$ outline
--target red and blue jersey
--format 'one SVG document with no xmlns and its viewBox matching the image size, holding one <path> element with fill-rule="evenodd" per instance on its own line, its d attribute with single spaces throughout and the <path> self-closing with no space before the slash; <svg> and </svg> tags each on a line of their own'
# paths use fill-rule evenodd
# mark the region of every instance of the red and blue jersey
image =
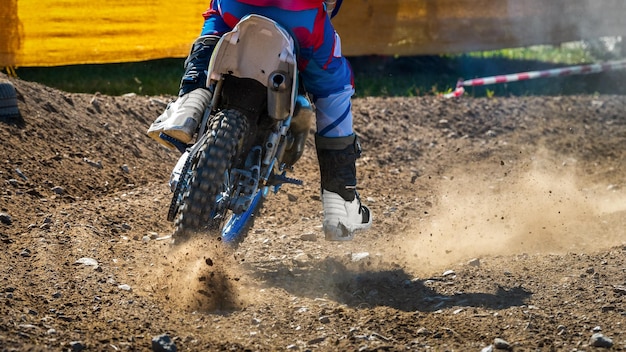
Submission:
<svg viewBox="0 0 626 352">
<path fill-rule="evenodd" d="M 298 65 L 303 83 L 308 92 L 312 94 L 315 100 L 321 100 L 317 103 L 318 119 L 319 128 L 319 115 L 327 115 L 329 121 L 328 134 L 344 134 L 347 127 L 347 122 L 344 131 L 339 131 L 338 126 L 342 124 L 343 118 L 336 120 L 349 114 L 349 128 L 351 132 L 351 119 L 349 99 L 354 90 L 353 72 L 348 62 L 342 55 L 339 36 L 337 35 L 328 15 L 323 0 L 212 0 L 209 9 L 203 13 L 205 19 L 201 35 L 216 35 L 220 36 L 234 28 L 241 18 L 249 14 L 256 14 L 265 16 L 274 20 L 293 33 L 299 45 Z M 338 0 L 332 15 L 337 13 L 342 0 Z M 337 96 L 341 96 L 341 103 L 337 103 Z M 334 128 L 336 132 L 329 131 Z"/>
<path fill-rule="evenodd" d="M 329 84 L 326 79 L 313 79 L 313 84 L 307 84 L 307 70 L 320 70 L 332 72 L 334 76 L 331 81 L 337 81 L 337 70 L 341 71 L 341 66 L 345 66 L 338 54 L 338 38 L 327 14 L 322 0 L 212 0 L 209 9 L 203 13 L 205 20 L 201 35 L 216 35 L 220 36 L 234 28 L 240 19 L 249 14 L 253 13 L 266 16 L 276 21 L 293 33 L 300 46 L 300 54 L 298 65 L 308 90 L 315 95 L 319 88 L 327 94 L 332 92 L 333 88 L 329 93 L 329 87 L 337 84 Z M 344 72 L 350 84 L 352 80 L 352 71 Z M 335 9 L 340 5 L 339 0 Z M 340 80 L 345 82 L 345 78 Z"/>
</svg>

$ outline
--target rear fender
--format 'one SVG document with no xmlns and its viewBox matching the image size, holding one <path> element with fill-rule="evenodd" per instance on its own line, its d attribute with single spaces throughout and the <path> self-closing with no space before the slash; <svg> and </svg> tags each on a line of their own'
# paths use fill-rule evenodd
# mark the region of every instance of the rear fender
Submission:
<svg viewBox="0 0 626 352">
<path fill-rule="evenodd" d="M 263 16 L 253 14 L 245 17 L 239 22 L 233 30 L 223 35 L 213 53 L 209 66 L 208 75 L 210 83 L 222 80 L 225 74 L 240 78 L 256 80 L 268 89 L 268 95 L 270 93 L 276 72 L 281 72 L 287 80 L 283 83 L 291 97 L 295 97 L 297 80 L 296 47 L 294 40 L 291 35 L 276 22 Z M 294 113 L 295 99 L 284 99 L 286 106 L 283 110 L 288 110 L 290 116 Z M 271 117 L 273 112 L 269 111 Z"/>
</svg>

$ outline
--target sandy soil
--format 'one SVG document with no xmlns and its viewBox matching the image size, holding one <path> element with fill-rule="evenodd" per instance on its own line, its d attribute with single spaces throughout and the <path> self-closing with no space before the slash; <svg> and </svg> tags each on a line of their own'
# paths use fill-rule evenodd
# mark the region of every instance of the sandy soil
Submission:
<svg viewBox="0 0 626 352">
<path fill-rule="evenodd" d="M 146 137 L 145 131 L 171 97 L 115 96 L 73 94 L 3 76 L 16 86 L 22 118 L 0 122 L 0 351 L 123 351 L 163 350 L 194 351 L 405 351 L 487 351 L 494 349 L 521 351 L 589 351 L 604 346 L 616 350 L 626 350 L 626 97 L 600 95 L 443 100 L 437 97 L 354 99 L 355 122 L 365 153 L 358 163 L 360 193 L 375 213 L 375 227 L 346 244 L 323 241 L 317 167 L 311 134 L 307 152 L 291 176 L 303 179 L 304 187 L 287 185 L 270 197 L 249 236 L 237 249 L 227 248 L 211 234 L 200 235 L 180 246 L 172 246 L 168 238 L 173 228 L 166 218 L 170 197 L 167 181 L 177 156 Z"/>
</svg>

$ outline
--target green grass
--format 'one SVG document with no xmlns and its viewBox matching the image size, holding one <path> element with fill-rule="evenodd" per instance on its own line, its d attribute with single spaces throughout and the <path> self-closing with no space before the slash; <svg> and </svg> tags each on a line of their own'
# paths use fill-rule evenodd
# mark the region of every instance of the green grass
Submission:
<svg viewBox="0 0 626 352">
<path fill-rule="evenodd" d="M 98 92 L 108 95 L 119 95 L 130 93 L 146 95 L 177 94 L 180 80 L 183 70 L 184 59 L 165 59 L 131 63 L 78 65 L 51 67 L 25 67 L 16 69 L 17 77 L 23 80 L 36 82 L 69 92 L 88 93 Z"/>
<path fill-rule="evenodd" d="M 403 57 L 373 56 L 348 58 L 354 70 L 357 97 L 374 96 L 403 96 L 407 97 L 439 94 L 453 90 L 458 79 L 468 79 L 604 61 L 618 58 L 620 51 L 614 48 L 608 49 L 603 41 L 570 43 L 560 46 L 543 46 L 470 53 L 459 55 L 442 55 Z M 17 77 L 27 81 L 32 81 L 69 92 L 90 93 L 98 92 L 109 95 L 132 93 L 143 95 L 176 95 L 185 60 L 181 58 L 129 63 L 48 67 L 23 67 L 16 70 Z M 626 78 L 625 70 L 600 74 L 541 79 L 480 87 L 466 87 L 467 96 L 551 95 L 601 93 L 614 94 L 626 94 L 622 83 Z M 624 46 L 620 38 L 618 44 Z"/>
</svg>

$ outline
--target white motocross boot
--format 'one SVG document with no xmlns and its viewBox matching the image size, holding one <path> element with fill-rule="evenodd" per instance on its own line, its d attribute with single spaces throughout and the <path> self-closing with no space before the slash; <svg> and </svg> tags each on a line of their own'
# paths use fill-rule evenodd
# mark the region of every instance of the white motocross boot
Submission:
<svg viewBox="0 0 626 352">
<path fill-rule="evenodd" d="M 317 135 L 315 139 L 321 177 L 321 191 L 324 214 L 323 227 L 326 241 L 348 241 L 353 239 L 355 232 L 370 229 L 372 224 L 372 217 L 370 209 L 361 203 L 360 198 L 356 190 L 356 170 L 355 161 L 360 156 L 361 150 L 356 135 L 336 138 L 330 138 Z"/>
<path fill-rule="evenodd" d="M 218 36 L 209 35 L 197 38 L 193 44 L 190 53 L 184 63 L 185 71 L 180 84 L 179 96 L 177 100 L 169 104 L 165 111 L 156 120 L 150 127 L 147 132 L 150 137 L 169 148 L 176 149 L 175 145 L 159 137 L 161 133 L 173 138 L 185 144 L 189 143 L 195 134 L 197 127 L 212 99 L 212 92 L 207 85 L 207 72 L 210 58 L 216 44 L 219 40 Z"/>
<path fill-rule="evenodd" d="M 212 94 L 208 89 L 198 88 L 180 97 L 175 101 L 169 104 L 166 109 L 152 124 L 147 132 L 150 137 L 169 148 L 175 149 L 174 145 L 160 137 L 161 132 L 181 142 L 186 144 L 191 141 L 202 118 L 211 101 Z"/>
</svg>

